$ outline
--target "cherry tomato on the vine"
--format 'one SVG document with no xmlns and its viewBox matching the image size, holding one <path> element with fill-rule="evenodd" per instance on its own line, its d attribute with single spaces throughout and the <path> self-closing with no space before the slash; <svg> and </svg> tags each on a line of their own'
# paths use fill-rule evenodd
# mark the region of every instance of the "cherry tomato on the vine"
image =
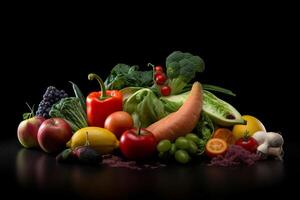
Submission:
<svg viewBox="0 0 300 200">
<path fill-rule="evenodd" d="M 171 92 L 171 88 L 168 86 L 163 86 L 163 88 L 162 86 L 160 90 L 162 95 L 165 96 L 169 96 Z"/>
<path fill-rule="evenodd" d="M 158 85 L 163 85 L 165 83 L 166 79 L 166 77 L 164 73 L 159 73 L 161 74 L 157 74 L 155 77 L 155 80 Z"/>
<path fill-rule="evenodd" d="M 163 72 L 163 68 L 160 66 L 155 66 L 155 72 Z"/>
</svg>

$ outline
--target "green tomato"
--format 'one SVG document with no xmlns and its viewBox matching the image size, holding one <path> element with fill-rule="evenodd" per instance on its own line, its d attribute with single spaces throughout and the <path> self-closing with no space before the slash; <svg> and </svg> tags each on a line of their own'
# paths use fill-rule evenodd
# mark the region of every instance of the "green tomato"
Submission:
<svg viewBox="0 0 300 200">
<path fill-rule="evenodd" d="M 184 137 L 178 137 L 175 142 L 175 144 L 178 149 L 187 150 L 189 148 L 189 144 L 188 139 L 187 139 Z"/>
<path fill-rule="evenodd" d="M 189 141 L 189 145 L 188 152 L 192 154 L 196 154 L 198 150 L 198 148 L 196 144 L 194 144 L 196 143 L 190 140 Z"/>
<path fill-rule="evenodd" d="M 186 152 L 188 151 L 182 150 L 177 150 L 175 153 L 175 158 L 177 162 L 184 164 L 188 163 L 190 161 L 190 157 L 188 153 Z"/>
<path fill-rule="evenodd" d="M 157 148 L 157 151 L 161 152 L 165 152 L 169 151 L 169 150 L 171 147 L 171 142 L 168 140 L 163 140 L 159 142 L 156 148 Z"/>
<path fill-rule="evenodd" d="M 187 139 L 192 141 L 197 144 L 200 142 L 200 138 L 195 134 L 191 133 L 188 134 L 184 137 L 187 138 Z"/>
<path fill-rule="evenodd" d="M 177 149 L 175 144 L 173 143 L 171 146 L 170 150 L 169 151 L 170 155 L 174 155 Z"/>
</svg>

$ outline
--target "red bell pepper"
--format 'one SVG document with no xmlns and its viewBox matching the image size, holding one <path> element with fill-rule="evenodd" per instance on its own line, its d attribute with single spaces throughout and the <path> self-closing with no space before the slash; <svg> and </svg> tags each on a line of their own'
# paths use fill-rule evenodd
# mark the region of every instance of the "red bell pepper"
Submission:
<svg viewBox="0 0 300 200">
<path fill-rule="evenodd" d="M 105 120 L 111 113 L 122 110 L 122 94 L 120 91 L 116 90 L 106 90 L 105 86 L 102 80 L 98 75 L 92 73 L 88 75 L 88 79 L 91 80 L 95 79 L 99 82 L 101 89 L 101 91 L 97 92 L 91 92 L 87 97 L 86 103 L 87 109 L 87 115 L 88 125 L 91 126 L 104 127 L 104 124 Z"/>
</svg>

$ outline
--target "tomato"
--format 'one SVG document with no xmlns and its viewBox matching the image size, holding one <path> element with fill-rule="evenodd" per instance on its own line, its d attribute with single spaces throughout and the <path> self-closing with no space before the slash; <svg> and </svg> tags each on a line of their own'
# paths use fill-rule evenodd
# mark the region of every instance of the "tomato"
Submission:
<svg viewBox="0 0 300 200">
<path fill-rule="evenodd" d="M 250 136 L 252 136 L 255 132 L 260 131 L 266 131 L 266 130 L 263 124 L 256 118 L 252 116 L 248 115 L 245 115 L 241 117 L 248 122 L 247 123 L 246 125 L 236 125 L 234 126 L 232 131 L 234 136 L 236 140 L 242 138 L 247 131 L 247 133 Z"/>
<path fill-rule="evenodd" d="M 159 73 L 161 74 L 157 74 L 155 77 L 155 80 L 158 85 L 163 85 L 165 83 L 166 79 L 166 77 L 164 73 Z"/>
<path fill-rule="evenodd" d="M 253 153 L 256 153 L 258 145 L 257 141 L 252 137 L 243 137 L 245 138 L 240 138 L 240 139 L 236 141 L 236 145 L 238 145 L 249 151 Z"/>
<path fill-rule="evenodd" d="M 155 80 L 158 76 L 163 75 L 165 74 L 162 72 L 157 72 L 154 74 L 154 78 Z"/>
<path fill-rule="evenodd" d="M 171 92 L 171 88 L 168 86 L 163 86 L 160 90 L 162 95 L 165 96 L 169 96 Z"/>
<path fill-rule="evenodd" d="M 223 140 L 229 145 L 233 144 L 235 143 L 235 139 L 233 135 L 232 131 L 226 128 L 219 128 L 214 132 L 213 137 L 214 138 L 218 138 Z"/>
<path fill-rule="evenodd" d="M 163 68 L 160 66 L 155 66 L 155 72 L 163 72 Z"/>
<path fill-rule="evenodd" d="M 126 112 L 122 111 L 118 111 L 109 115 L 106 119 L 104 124 L 104 128 L 108 129 L 110 131 L 115 134 L 118 139 L 119 139 L 124 132 L 129 129 L 133 128 L 133 120 L 131 116 L 131 115 Z"/>
<path fill-rule="evenodd" d="M 206 154 L 210 157 L 214 157 L 216 156 L 225 154 L 225 151 L 226 153 L 228 147 L 227 143 L 223 140 L 218 138 L 213 138 L 209 140 L 206 145 Z"/>
</svg>

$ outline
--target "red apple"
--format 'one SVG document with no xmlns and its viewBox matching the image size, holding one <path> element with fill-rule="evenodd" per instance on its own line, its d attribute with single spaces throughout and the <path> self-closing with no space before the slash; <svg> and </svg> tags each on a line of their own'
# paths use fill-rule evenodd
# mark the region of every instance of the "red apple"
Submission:
<svg viewBox="0 0 300 200">
<path fill-rule="evenodd" d="M 32 117 L 32 118 L 25 120 L 20 123 L 18 127 L 17 134 L 19 142 L 26 148 L 39 147 L 39 145 L 37 137 L 38 130 L 42 123 L 42 122 L 46 120 L 42 117 Z"/>
<path fill-rule="evenodd" d="M 132 129 L 125 131 L 122 135 L 120 139 L 120 146 L 119 146 L 122 153 L 126 158 L 136 160 L 146 159 L 147 158 L 154 154 L 156 150 L 157 141 L 155 137 L 151 132 L 146 129 L 140 128 L 142 129 Z"/>
<path fill-rule="evenodd" d="M 52 153 L 60 151 L 64 148 L 65 148 L 67 142 L 71 139 L 72 135 L 72 130 L 70 126 L 64 119 L 60 118 L 52 118 L 44 121 L 40 127 L 39 131 L 38 132 L 38 141 L 40 146 L 44 151 L 48 153 Z"/>
</svg>

